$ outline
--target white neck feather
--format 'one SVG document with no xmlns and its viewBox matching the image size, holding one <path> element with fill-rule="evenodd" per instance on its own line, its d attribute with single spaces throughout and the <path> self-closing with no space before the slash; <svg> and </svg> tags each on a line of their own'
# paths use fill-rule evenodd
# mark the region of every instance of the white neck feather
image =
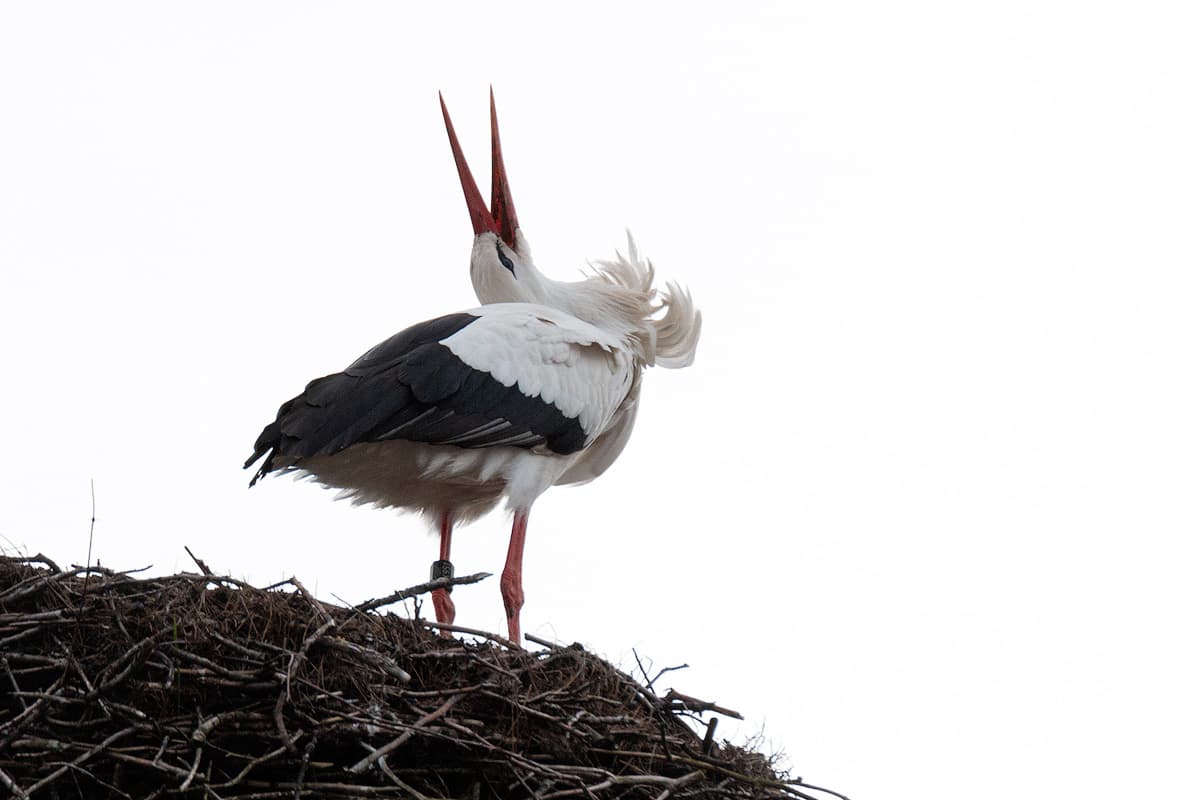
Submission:
<svg viewBox="0 0 1200 800">
<path fill-rule="evenodd" d="M 590 263 L 594 273 L 579 281 L 558 281 L 546 277 L 532 264 L 527 243 L 518 230 L 516 252 L 521 253 L 515 276 L 495 267 L 495 256 L 487 249 L 495 247 L 494 240 L 477 245 L 472 260 L 472 279 L 480 302 L 531 302 L 550 306 L 625 338 L 647 364 L 675 368 L 689 366 L 693 361 L 701 329 L 701 316 L 688 292 L 676 283 L 668 283 L 665 291 L 653 288 L 654 270 L 650 261 L 640 259 L 633 237 L 628 235 L 628 256 L 617 252 L 615 260 Z"/>
</svg>

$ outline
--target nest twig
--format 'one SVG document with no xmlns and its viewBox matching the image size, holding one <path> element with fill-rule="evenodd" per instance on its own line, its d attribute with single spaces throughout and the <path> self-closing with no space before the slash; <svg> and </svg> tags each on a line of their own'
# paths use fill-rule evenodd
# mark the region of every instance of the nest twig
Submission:
<svg viewBox="0 0 1200 800">
<path fill-rule="evenodd" d="M 533 652 L 439 635 L 425 622 L 375 612 L 376 602 L 349 609 L 320 603 L 295 579 L 263 589 L 213 574 L 146 578 L 96 567 L 62 570 L 47 558 L 0 558 L 0 787 L 16 798 L 437 798 L 808 798 L 815 789 L 777 773 L 765 756 L 732 746 L 701 738 L 684 719 L 721 708 L 672 691 L 663 696 L 576 645 Z M 396 594 L 408 597 L 452 581 L 443 580 Z"/>
</svg>

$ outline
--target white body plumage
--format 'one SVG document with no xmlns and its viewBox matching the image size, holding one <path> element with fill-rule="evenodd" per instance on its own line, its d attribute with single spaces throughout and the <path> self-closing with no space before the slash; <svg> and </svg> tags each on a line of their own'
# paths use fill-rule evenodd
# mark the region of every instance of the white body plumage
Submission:
<svg viewBox="0 0 1200 800">
<path fill-rule="evenodd" d="M 589 482 L 612 465 L 628 441 L 636 415 L 644 366 L 656 364 L 673 367 L 688 365 L 693 359 L 701 323 L 688 295 L 676 288 L 661 296 L 651 288 L 653 271 L 638 259 L 631 240 L 630 257 L 598 265 L 596 275 L 578 283 L 552 282 L 523 262 L 520 281 L 487 285 L 478 292 L 485 297 L 536 295 L 549 300 L 585 296 L 590 300 L 579 308 L 596 311 L 591 322 L 547 304 L 499 301 L 463 313 L 473 320 L 437 342 L 464 367 L 484 374 L 505 387 L 516 387 L 524 396 L 552 406 L 566 420 L 576 420 L 584 438 L 572 452 L 555 452 L 538 433 L 526 430 L 525 420 L 495 415 L 466 430 L 438 425 L 437 416 L 447 412 L 435 404 L 415 416 L 333 452 L 281 451 L 273 457 L 272 468 L 295 471 L 339 492 L 339 499 L 422 512 L 436 526 L 445 511 L 462 523 L 477 518 L 506 496 L 510 509 L 528 508 L 550 485 Z M 490 251 L 476 252 L 472 266 L 497 259 L 495 243 Z M 414 424 L 424 426 L 423 441 L 409 440 Z M 360 358 L 370 360 L 386 342 Z M 472 275 L 487 273 L 474 267 Z"/>
</svg>

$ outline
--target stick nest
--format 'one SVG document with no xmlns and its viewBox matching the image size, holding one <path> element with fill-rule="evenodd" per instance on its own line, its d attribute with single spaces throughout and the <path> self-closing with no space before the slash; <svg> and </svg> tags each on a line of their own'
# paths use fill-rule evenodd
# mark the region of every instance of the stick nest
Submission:
<svg viewBox="0 0 1200 800">
<path fill-rule="evenodd" d="M 149 578 L 97 568 L 61 570 L 47 558 L 0 558 L 0 787 L 17 798 L 445 798 L 754 798 L 809 797 L 803 784 L 776 773 L 767 757 L 742 749 L 701 736 L 685 719 L 721 708 L 673 692 L 662 695 L 576 645 L 525 652 L 499 638 L 465 641 L 436 634 L 427 623 L 372 610 L 383 601 L 348 609 L 318 602 L 295 580 L 262 589 L 211 574 Z M 393 596 L 412 596 L 449 582 L 444 579 Z"/>
</svg>

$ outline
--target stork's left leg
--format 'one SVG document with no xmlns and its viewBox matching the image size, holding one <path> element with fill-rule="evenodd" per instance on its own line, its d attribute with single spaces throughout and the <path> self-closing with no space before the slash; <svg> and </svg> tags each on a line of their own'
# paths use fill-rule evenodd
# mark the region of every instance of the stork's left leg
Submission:
<svg viewBox="0 0 1200 800">
<path fill-rule="evenodd" d="M 446 575 L 453 577 L 453 570 L 450 560 L 450 550 L 453 519 L 451 514 L 448 510 L 442 512 L 440 519 L 440 540 L 439 561 L 434 563 L 434 567 L 431 571 L 431 580 Z M 432 599 L 438 623 L 452 624 L 455 618 L 455 607 L 449 595 L 449 589 L 435 589 L 432 593 Z"/>
<path fill-rule="evenodd" d="M 509 639 L 519 645 L 521 641 L 519 614 L 524 601 L 522 585 L 522 561 L 528 515 L 528 509 L 518 509 L 515 513 L 506 562 L 501 577 L 500 586 L 507 617 Z"/>
</svg>

